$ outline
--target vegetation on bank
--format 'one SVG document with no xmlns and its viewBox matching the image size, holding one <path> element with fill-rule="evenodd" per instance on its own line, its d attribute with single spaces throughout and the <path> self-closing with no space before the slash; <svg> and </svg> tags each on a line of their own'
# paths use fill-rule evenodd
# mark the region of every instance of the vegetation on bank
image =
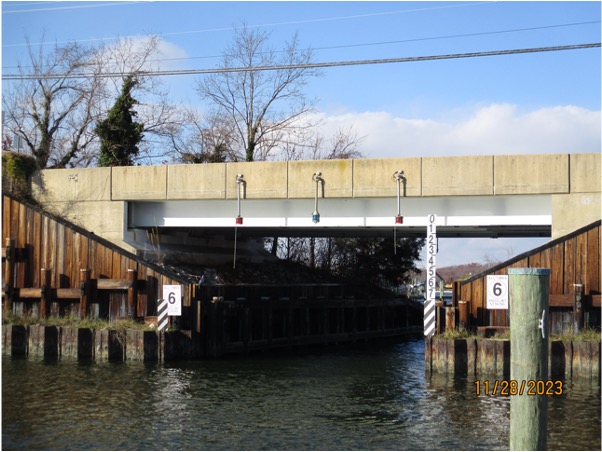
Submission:
<svg viewBox="0 0 602 452">
<path fill-rule="evenodd" d="M 565 341 L 588 342 L 601 342 L 601 331 L 595 328 L 587 327 L 580 331 L 575 331 L 571 329 L 561 333 L 555 333 L 550 336 L 550 341 Z M 477 335 L 475 331 L 470 330 L 463 327 L 460 327 L 453 330 L 447 330 L 436 337 L 443 339 L 483 339 L 483 337 Z M 510 329 L 496 333 L 488 339 L 496 340 L 510 340 Z"/>
<path fill-rule="evenodd" d="M 28 155 L 15 152 L 6 152 L 2 151 L 2 190 L 11 192 L 18 196 L 28 198 L 30 191 L 29 180 L 37 168 L 35 159 Z"/>
<path fill-rule="evenodd" d="M 97 319 L 73 317 L 69 316 L 61 317 L 49 317 L 42 319 L 34 317 L 17 315 L 17 314 L 4 312 L 2 318 L 2 324 L 15 325 L 31 325 L 54 326 L 78 328 L 87 328 L 99 330 L 104 330 L 108 329 L 115 330 L 126 330 L 130 329 L 135 330 L 151 331 L 155 329 L 149 326 L 132 319 L 124 319 L 111 322 L 103 319 Z"/>
<path fill-rule="evenodd" d="M 111 322 L 103 319 L 96 319 L 73 317 L 69 316 L 65 317 L 48 317 L 43 319 L 27 316 L 23 316 L 12 313 L 4 313 L 2 316 L 2 325 L 33 325 L 54 326 L 78 328 L 87 328 L 99 330 L 104 330 L 108 329 L 115 330 L 132 330 L 153 331 L 156 329 L 133 319 L 123 319 Z M 601 342 L 601 331 L 595 328 L 587 327 L 578 332 L 571 329 L 564 332 L 550 335 L 550 341 Z M 435 337 L 442 339 L 446 339 L 450 340 L 461 339 L 483 339 L 483 337 L 477 335 L 475 331 L 460 327 L 453 330 L 447 330 Z M 495 340 L 510 340 L 510 329 L 497 333 L 488 339 Z"/>
</svg>

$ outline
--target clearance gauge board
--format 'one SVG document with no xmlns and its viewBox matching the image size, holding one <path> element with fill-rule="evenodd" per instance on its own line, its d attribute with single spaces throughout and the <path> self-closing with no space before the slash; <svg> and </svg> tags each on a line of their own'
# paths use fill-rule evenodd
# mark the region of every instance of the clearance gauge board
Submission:
<svg viewBox="0 0 602 452">
<path fill-rule="evenodd" d="M 437 247 L 436 224 L 436 215 L 432 214 L 428 216 L 427 231 L 427 243 L 426 269 L 427 277 L 425 291 L 424 316 L 424 336 L 430 336 L 434 335 L 435 329 L 435 308 L 436 286 L 436 259 Z"/>
</svg>

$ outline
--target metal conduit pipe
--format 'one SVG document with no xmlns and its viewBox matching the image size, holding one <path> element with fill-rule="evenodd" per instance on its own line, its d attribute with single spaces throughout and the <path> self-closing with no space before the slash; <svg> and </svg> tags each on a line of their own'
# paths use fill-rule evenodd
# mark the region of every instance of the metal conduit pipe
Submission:
<svg viewBox="0 0 602 452">
<path fill-rule="evenodd" d="M 241 187 L 243 192 L 243 198 L 246 198 L 246 182 L 243 174 L 239 174 L 236 176 L 237 190 L 237 211 L 236 224 L 243 225 L 243 219 L 241 215 Z"/>
<path fill-rule="evenodd" d="M 401 185 L 403 180 L 404 188 L 405 193 L 405 188 L 406 180 L 403 169 L 398 171 L 394 172 L 393 177 L 397 182 L 397 214 L 395 218 L 395 224 L 403 224 L 403 217 L 401 214 Z"/>
<path fill-rule="evenodd" d="M 322 197 L 324 197 L 324 180 L 322 177 L 321 172 L 317 172 L 313 174 L 312 179 L 316 182 L 315 203 L 315 207 L 314 211 L 312 215 L 312 221 L 317 224 L 320 220 L 320 215 L 318 209 L 318 204 L 319 190 L 320 184 L 322 187 Z"/>
</svg>

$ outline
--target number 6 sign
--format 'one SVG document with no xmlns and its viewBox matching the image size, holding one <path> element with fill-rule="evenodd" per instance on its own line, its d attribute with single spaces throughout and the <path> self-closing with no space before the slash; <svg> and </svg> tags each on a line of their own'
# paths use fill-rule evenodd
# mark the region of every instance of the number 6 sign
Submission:
<svg viewBox="0 0 602 452">
<path fill-rule="evenodd" d="M 487 275 L 487 309 L 508 309 L 508 275 Z"/>
<path fill-rule="evenodd" d="M 167 300 L 168 304 L 167 311 L 168 316 L 181 316 L 181 285 L 163 285 L 163 298 Z"/>
</svg>

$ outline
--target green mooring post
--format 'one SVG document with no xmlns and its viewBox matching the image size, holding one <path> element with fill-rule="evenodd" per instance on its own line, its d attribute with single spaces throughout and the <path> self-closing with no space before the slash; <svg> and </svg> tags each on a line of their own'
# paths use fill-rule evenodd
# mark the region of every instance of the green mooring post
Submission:
<svg viewBox="0 0 602 452">
<path fill-rule="evenodd" d="M 539 381 L 545 382 L 548 378 L 548 327 L 550 270 L 539 268 L 508 268 L 509 282 L 511 347 L 510 360 L 510 437 L 509 450 L 547 450 L 547 395 L 538 395 Z"/>
</svg>

